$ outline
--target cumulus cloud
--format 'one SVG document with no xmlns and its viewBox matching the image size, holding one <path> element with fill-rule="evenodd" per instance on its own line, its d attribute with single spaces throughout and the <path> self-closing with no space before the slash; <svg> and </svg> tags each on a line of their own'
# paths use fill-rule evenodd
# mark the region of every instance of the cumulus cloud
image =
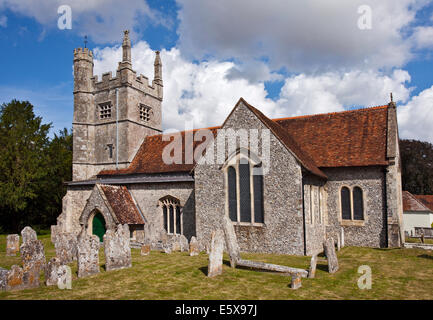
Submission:
<svg viewBox="0 0 433 320">
<path fill-rule="evenodd" d="M 426 89 L 416 96 L 412 97 L 407 104 L 398 107 L 398 116 L 400 135 L 402 138 L 415 139 L 433 143 L 433 132 L 432 128 L 433 118 L 433 86 L 427 89 Z"/>
<path fill-rule="evenodd" d="M 272 68 L 286 67 L 290 71 L 298 72 L 327 71 L 337 69 L 375 69 L 383 67 L 400 67 L 411 58 L 411 42 L 405 40 L 401 30 L 414 21 L 416 12 L 425 4 L 426 0 L 383 0 L 379 1 L 367 0 L 342 1 L 338 0 L 311 0 L 297 1 L 275 0 L 268 2 L 257 0 L 222 1 L 204 0 L 200 1 L 190 0 L 178 0 L 181 7 L 179 14 L 180 24 L 178 31 L 181 51 L 195 58 L 199 58 L 210 54 L 220 58 L 268 57 Z M 357 9 L 362 5 L 369 5 L 372 10 L 372 29 L 362 30 L 358 28 L 358 21 L 361 17 Z"/>
<path fill-rule="evenodd" d="M 139 35 L 148 24 L 170 26 L 170 22 L 162 17 L 161 13 L 149 7 L 145 0 L 128 0 L 127 5 L 122 1 L 112 0 L 76 0 L 72 1 L 56 0 L 0 0 L 0 8 L 7 8 L 14 12 L 33 18 L 45 27 L 50 28 L 57 28 L 57 21 L 60 16 L 57 12 L 59 6 L 64 5 L 69 5 L 72 10 L 72 29 L 82 35 L 86 34 L 97 43 L 108 43 L 117 41 L 122 30 L 127 29 L 131 29 L 131 36 L 134 40 L 138 39 Z"/>
<path fill-rule="evenodd" d="M 416 47 L 421 49 L 422 48 L 433 48 L 433 27 L 420 26 L 415 29 L 412 38 Z"/>
<path fill-rule="evenodd" d="M 187 60 L 178 48 L 161 51 L 161 57 L 163 64 L 164 95 L 163 106 L 163 128 L 184 129 L 185 121 L 193 120 L 195 128 L 219 125 L 223 122 L 239 98 L 242 97 L 270 117 L 293 116 L 343 110 L 349 106 L 369 106 L 386 104 L 389 100 L 389 93 L 393 92 L 396 100 L 405 102 L 409 99 L 410 89 L 406 86 L 410 79 L 408 72 L 399 69 L 388 75 L 373 71 L 353 71 L 345 73 L 331 72 L 317 76 L 302 74 L 286 77 L 279 96 L 276 100 L 268 99 L 263 79 L 253 81 L 253 77 L 233 77 L 233 70 L 243 70 L 243 66 L 234 62 L 211 60 L 194 63 Z M 132 57 L 134 69 L 148 77 L 151 83 L 153 76 L 153 63 L 155 54 L 146 42 L 140 41 L 132 47 Z M 95 48 L 95 74 L 101 77 L 102 73 L 109 71 L 114 73 L 121 58 L 121 46 Z"/>
</svg>

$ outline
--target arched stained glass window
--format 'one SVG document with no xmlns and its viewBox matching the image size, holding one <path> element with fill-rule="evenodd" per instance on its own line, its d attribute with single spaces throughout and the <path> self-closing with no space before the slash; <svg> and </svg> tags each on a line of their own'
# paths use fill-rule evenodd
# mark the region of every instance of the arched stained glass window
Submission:
<svg viewBox="0 0 433 320">
<path fill-rule="evenodd" d="M 350 220 L 351 218 L 351 201 L 350 192 L 349 188 L 345 187 L 344 186 L 341 190 L 341 205 L 342 219 L 345 219 Z"/>
</svg>

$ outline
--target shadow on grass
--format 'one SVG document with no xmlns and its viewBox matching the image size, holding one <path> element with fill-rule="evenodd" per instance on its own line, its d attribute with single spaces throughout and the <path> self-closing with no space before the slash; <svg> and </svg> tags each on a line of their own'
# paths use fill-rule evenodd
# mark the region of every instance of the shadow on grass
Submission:
<svg viewBox="0 0 433 320">
<path fill-rule="evenodd" d="M 206 267 L 200 267 L 199 269 L 206 277 L 208 273 L 208 266 L 204 266 Z"/>
<path fill-rule="evenodd" d="M 428 259 L 432 259 L 433 261 L 433 256 L 432 255 L 422 254 L 417 256 L 418 257 Z"/>
<path fill-rule="evenodd" d="M 328 265 L 326 264 L 327 265 L 323 264 L 317 264 L 316 267 L 316 269 L 323 271 L 328 272 Z"/>
</svg>

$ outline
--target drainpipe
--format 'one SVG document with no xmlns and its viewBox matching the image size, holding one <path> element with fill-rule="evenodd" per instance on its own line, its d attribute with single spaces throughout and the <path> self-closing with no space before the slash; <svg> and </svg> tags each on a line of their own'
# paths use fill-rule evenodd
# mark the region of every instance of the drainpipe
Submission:
<svg viewBox="0 0 433 320">
<path fill-rule="evenodd" d="M 118 137 L 118 120 L 119 116 L 118 107 L 119 102 L 118 93 L 118 89 L 117 87 L 115 91 L 116 93 L 116 170 L 118 170 L 118 152 L 119 148 Z"/>
</svg>

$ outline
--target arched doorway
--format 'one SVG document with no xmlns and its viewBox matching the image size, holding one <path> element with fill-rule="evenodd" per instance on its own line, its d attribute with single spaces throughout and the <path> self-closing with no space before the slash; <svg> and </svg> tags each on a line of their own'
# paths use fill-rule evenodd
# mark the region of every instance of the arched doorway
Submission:
<svg viewBox="0 0 433 320">
<path fill-rule="evenodd" d="M 100 212 L 98 212 L 94 215 L 92 223 L 92 234 L 93 234 L 99 237 L 100 241 L 103 242 L 103 237 L 106 231 L 106 227 L 105 220 L 103 216 Z"/>
</svg>

